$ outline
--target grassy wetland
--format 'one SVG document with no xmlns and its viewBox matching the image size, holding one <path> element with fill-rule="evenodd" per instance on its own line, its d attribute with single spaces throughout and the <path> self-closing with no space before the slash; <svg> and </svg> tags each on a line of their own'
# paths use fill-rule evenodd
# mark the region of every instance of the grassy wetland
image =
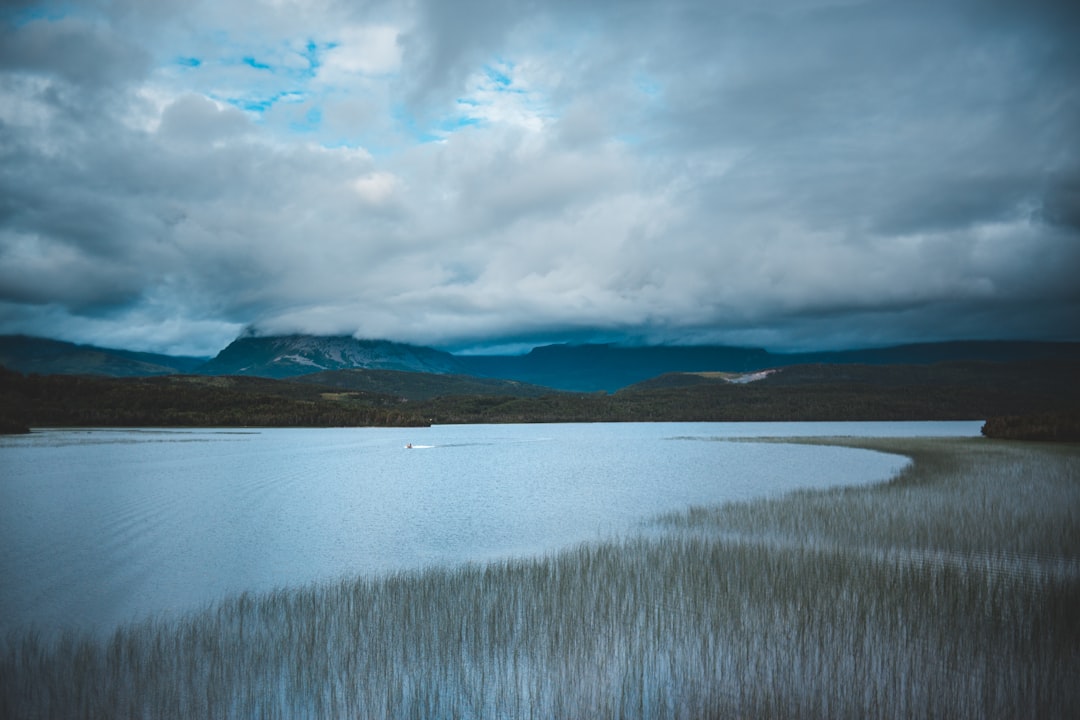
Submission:
<svg viewBox="0 0 1080 720">
<path fill-rule="evenodd" d="M 1080 446 L 1008 443 L 975 438 L 811 440 L 907 455 L 914 462 L 890 482 L 869 487 L 797 492 L 775 499 L 697 508 L 653 519 L 636 537 L 578 547 L 546 557 L 362 578 L 230 598 L 177 620 L 151 620 L 122 627 L 105 640 L 85 635 L 11 634 L 0 648 L 0 717 L 519 718 L 657 718 L 1072 717 L 1080 699 Z"/>
</svg>

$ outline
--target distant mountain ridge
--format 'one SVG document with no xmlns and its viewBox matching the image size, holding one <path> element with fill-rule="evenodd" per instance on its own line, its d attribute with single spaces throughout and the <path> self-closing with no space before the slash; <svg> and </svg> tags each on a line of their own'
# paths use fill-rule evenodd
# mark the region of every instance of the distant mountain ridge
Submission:
<svg viewBox="0 0 1080 720">
<path fill-rule="evenodd" d="M 582 345 L 549 345 L 536 348 L 526 354 L 517 356 L 463 356 L 458 359 L 466 366 L 468 374 L 515 380 L 567 390 L 588 392 L 602 390 L 609 392 L 669 372 L 694 372 L 707 371 L 746 372 L 770 367 L 773 362 L 769 353 L 763 349 L 719 346 L 663 346 L 623 347 L 611 344 L 586 344 Z"/>
<path fill-rule="evenodd" d="M 773 353 L 760 348 L 717 346 L 662 346 L 624 347 L 612 344 L 547 345 L 520 356 L 456 355 L 432 348 L 376 339 L 359 339 L 349 336 L 294 335 L 264 336 L 245 335 L 233 341 L 214 358 L 185 358 L 107 349 L 25 336 L 0 336 L 0 365 L 23 373 L 134 376 L 174 374 L 241 375 L 281 379 L 344 370 L 386 370 L 499 379 L 576 392 L 614 391 L 670 373 L 728 372 L 741 373 L 798 365 L 926 365 L 950 362 L 986 362 L 1005 363 L 1047 360 L 1080 361 L 1080 342 L 971 341 L 915 344 L 873 349 L 804 353 Z"/>
<path fill-rule="evenodd" d="M 24 335 L 0 335 L 0 366 L 23 373 L 52 374 L 81 374 L 120 377 L 143 377 L 193 372 L 207 362 L 208 358 L 200 357 L 177 356 L 104 348 Z"/>
<path fill-rule="evenodd" d="M 950 362 L 983 362 L 1006 363 L 1051 360 L 1080 361 L 1080 342 L 976 341 L 912 344 L 872 349 L 802 353 L 772 353 L 764 349 L 722 346 L 662 346 L 622 347 L 615 345 L 552 345 L 539 347 L 521 356 L 463 356 L 458 358 L 470 374 L 515 380 L 567 390 L 587 392 L 601 390 L 610 392 L 669 373 L 725 372 L 742 373 L 799 365 L 926 365 Z"/>
</svg>

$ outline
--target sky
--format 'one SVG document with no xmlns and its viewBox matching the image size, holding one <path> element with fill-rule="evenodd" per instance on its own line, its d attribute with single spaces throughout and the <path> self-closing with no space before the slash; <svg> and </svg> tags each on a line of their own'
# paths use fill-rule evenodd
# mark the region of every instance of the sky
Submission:
<svg viewBox="0 0 1080 720">
<path fill-rule="evenodd" d="M 0 334 L 24 333 L 116 348 L 212 356 L 243 332 L 345 334 L 429 345 L 459 352 L 516 352 L 553 341 L 749 345 L 780 351 L 847 348 L 954 339 L 1080 339 L 1080 4 L 1039 0 L 596 0 L 309 0 L 87 0 L 79 2 L 0 1 Z"/>
</svg>

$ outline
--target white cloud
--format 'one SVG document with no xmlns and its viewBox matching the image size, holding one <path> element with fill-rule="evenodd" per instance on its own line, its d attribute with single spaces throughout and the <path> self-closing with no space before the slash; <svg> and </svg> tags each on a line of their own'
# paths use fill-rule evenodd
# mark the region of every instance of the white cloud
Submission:
<svg viewBox="0 0 1080 720">
<path fill-rule="evenodd" d="M 390 26 L 351 26 L 337 30 L 329 38 L 333 45 L 326 51 L 318 77 L 322 84 L 332 86 L 349 83 L 358 75 L 385 75 L 397 72 L 401 64 L 401 49 L 398 44 L 398 30 Z"/>
<path fill-rule="evenodd" d="M 546 108 L 542 93 L 532 87 L 527 78 L 527 74 L 522 67 L 504 61 L 491 63 L 472 75 L 467 82 L 467 91 L 457 102 L 458 110 L 463 118 L 496 125 L 516 126 L 532 132 L 540 132 L 553 117 L 552 113 Z"/>
<path fill-rule="evenodd" d="M 173 101 L 162 110 L 161 117 L 157 130 L 166 137 L 184 142 L 212 145 L 237 136 L 250 133 L 253 129 L 247 117 L 240 110 L 197 94 L 187 94 Z"/>
<path fill-rule="evenodd" d="M 365 202 L 371 205 L 378 206 L 385 204 L 392 199 L 400 183 L 400 179 L 391 173 L 385 172 L 374 172 L 356 179 L 352 182 L 352 186 L 357 195 Z"/>
</svg>

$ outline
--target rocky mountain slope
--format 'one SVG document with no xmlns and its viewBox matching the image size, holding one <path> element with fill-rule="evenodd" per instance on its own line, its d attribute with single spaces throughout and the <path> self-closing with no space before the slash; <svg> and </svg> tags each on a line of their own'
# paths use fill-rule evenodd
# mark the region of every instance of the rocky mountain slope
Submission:
<svg viewBox="0 0 1080 720">
<path fill-rule="evenodd" d="M 431 373 L 463 373 L 463 368 L 453 355 L 430 348 L 380 340 L 362 340 L 347 336 L 286 335 L 265 337 L 243 336 L 232 343 L 214 358 L 198 369 L 200 373 L 218 375 L 248 375 L 275 378 L 284 378 L 324 371 L 361 368 Z"/>
</svg>

